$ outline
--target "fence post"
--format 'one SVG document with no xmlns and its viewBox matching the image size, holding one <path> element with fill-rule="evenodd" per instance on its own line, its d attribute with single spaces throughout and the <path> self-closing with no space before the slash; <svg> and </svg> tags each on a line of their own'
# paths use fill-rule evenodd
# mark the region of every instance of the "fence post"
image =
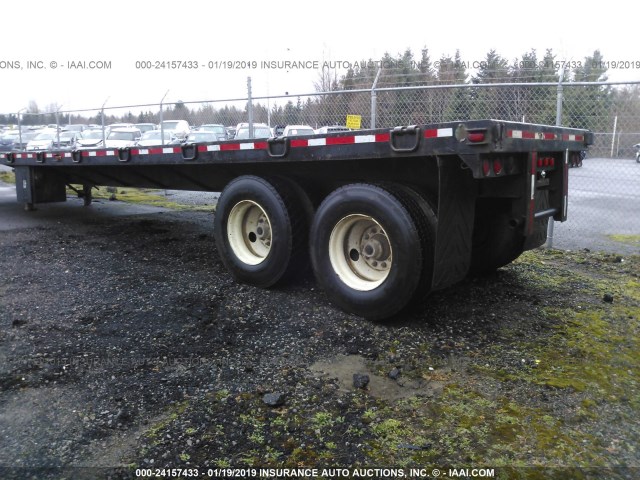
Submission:
<svg viewBox="0 0 640 480">
<path fill-rule="evenodd" d="M 377 94 L 376 90 L 377 84 L 382 68 L 380 67 L 378 70 L 371 89 L 371 111 L 370 128 L 375 130 L 376 126 L 376 118 L 377 98 Z"/>
<path fill-rule="evenodd" d="M 21 116 L 21 112 L 25 109 L 22 109 L 17 112 L 18 126 L 19 136 L 19 140 L 20 148 L 22 148 L 22 139 Z"/>
<path fill-rule="evenodd" d="M 556 116 L 556 126 L 562 126 L 562 118 L 563 96 L 563 78 L 564 70 L 561 70 L 559 76 L 559 80 L 557 88 Z"/>
<path fill-rule="evenodd" d="M 163 104 L 164 100 L 168 94 L 170 90 L 167 90 L 162 98 L 160 102 L 159 117 L 161 136 L 161 143 L 164 147 L 165 143 L 165 136 L 163 118 Z"/>
<path fill-rule="evenodd" d="M 59 111 L 56 111 L 55 114 L 56 126 L 57 146 L 59 149 L 60 147 L 60 128 L 59 115 Z"/>
<path fill-rule="evenodd" d="M 251 77 L 247 77 L 248 101 L 247 108 L 248 112 L 248 126 L 249 138 L 254 138 L 253 114 L 252 98 L 251 87 Z"/>
<path fill-rule="evenodd" d="M 559 80 L 557 88 L 556 111 L 556 126 L 562 126 L 563 95 L 563 78 L 564 70 L 561 70 L 559 74 Z M 554 219 L 550 218 L 548 223 L 547 234 L 547 240 L 544 248 L 553 248 L 554 226 Z"/>
<path fill-rule="evenodd" d="M 106 148 L 106 144 L 105 125 L 105 117 L 104 112 L 105 106 L 108 101 L 110 97 L 107 97 L 101 108 L 101 120 L 102 140 L 102 148 Z"/>
<path fill-rule="evenodd" d="M 614 158 L 615 141 L 617 126 L 618 117 L 617 114 L 614 118 L 613 130 L 612 137 L 611 147 L 610 158 Z"/>
</svg>

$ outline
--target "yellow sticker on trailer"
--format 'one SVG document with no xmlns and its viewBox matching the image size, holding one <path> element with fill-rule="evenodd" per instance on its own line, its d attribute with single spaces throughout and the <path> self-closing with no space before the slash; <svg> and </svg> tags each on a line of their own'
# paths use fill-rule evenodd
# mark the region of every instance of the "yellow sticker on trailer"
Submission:
<svg viewBox="0 0 640 480">
<path fill-rule="evenodd" d="M 347 115 L 346 118 L 346 127 L 352 129 L 356 130 L 361 128 L 361 115 Z"/>
</svg>

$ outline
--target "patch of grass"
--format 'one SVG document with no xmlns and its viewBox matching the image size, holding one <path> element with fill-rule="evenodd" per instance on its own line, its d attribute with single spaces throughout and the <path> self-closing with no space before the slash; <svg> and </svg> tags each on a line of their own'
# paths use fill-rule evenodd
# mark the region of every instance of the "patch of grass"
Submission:
<svg viewBox="0 0 640 480">
<path fill-rule="evenodd" d="M 124 188 L 118 187 L 115 194 L 108 191 L 107 188 L 101 187 L 97 189 L 93 189 L 92 194 L 94 199 L 110 200 L 114 194 L 116 200 L 136 204 L 141 204 L 176 210 L 201 211 L 214 211 L 216 207 L 208 205 L 192 205 L 180 204 L 172 201 L 162 194 L 162 190 L 135 188 Z M 75 195 L 74 191 L 68 189 L 68 195 Z M 81 189 L 78 185 L 74 187 Z"/>
<path fill-rule="evenodd" d="M 0 181 L 10 184 L 15 184 L 16 182 L 15 177 L 15 173 L 13 172 L 5 171 L 1 171 L 0 174 Z"/>
<path fill-rule="evenodd" d="M 626 234 L 628 235 L 622 234 L 612 234 L 607 236 L 608 238 L 616 242 L 629 245 L 640 247 L 640 235 Z"/>
</svg>

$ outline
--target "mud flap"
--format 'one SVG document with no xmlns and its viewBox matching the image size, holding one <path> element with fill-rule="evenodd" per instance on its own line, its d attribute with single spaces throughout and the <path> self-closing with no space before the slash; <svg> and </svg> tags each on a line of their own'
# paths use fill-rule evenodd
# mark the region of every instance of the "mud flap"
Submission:
<svg viewBox="0 0 640 480">
<path fill-rule="evenodd" d="M 475 184 L 470 170 L 462 168 L 463 164 L 459 157 L 438 157 L 439 179 L 438 220 L 434 264 L 432 290 L 441 289 L 458 282 L 466 277 L 471 263 L 472 245 L 472 239 L 475 211 L 475 203 L 477 195 Z"/>
</svg>

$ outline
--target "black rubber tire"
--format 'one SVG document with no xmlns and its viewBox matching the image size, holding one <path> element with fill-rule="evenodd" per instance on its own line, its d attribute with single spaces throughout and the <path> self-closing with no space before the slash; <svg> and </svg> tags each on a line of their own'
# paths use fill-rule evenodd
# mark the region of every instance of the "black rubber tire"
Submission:
<svg viewBox="0 0 640 480">
<path fill-rule="evenodd" d="M 422 269 L 420 281 L 411 301 L 418 301 L 422 300 L 430 293 L 433 281 L 434 260 L 437 225 L 437 218 L 432 206 L 425 196 L 416 188 L 406 185 L 391 183 L 386 183 L 381 185 L 399 199 L 408 211 L 418 231 L 421 242 L 422 262 Z"/>
<path fill-rule="evenodd" d="M 514 226 L 510 224 L 510 207 L 508 203 L 489 199 L 477 201 L 472 244 L 472 256 L 469 276 L 485 275 L 493 272 L 497 269 L 511 262 L 523 253 L 524 245 L 524 238 Z"/>
<path fill-rule="evenodd" d="M 422 243 L 419 230 L 409 210 L 398 197 L 403 195 L 391 192 L 396 188 L 362 184 L 349 184 L 330 193 L 317 210 L 311 229 L 310 251 L 313 270 L 318 282 L 333 303 L 348 312 L 374 320 L 389 318 L 396 314 L 408 305 L 413 298 L 421 282 L 423 260 Z M 391 248 L 393 260 L 387 276 L 381 284 L 370 290 L 358 290 L 345 283 L 336 272 L 332 264 L 329 253 L 330 239 L 335 226 L 345 217 L 358 214 L 369 216 L 376 220 L 387 233 Z"/>
<path fill-rule="evenodd" d="M 288 279 L 308 265 L 308 254 L 307 250 L 309 222 L 309 214 L 302 208 L 305 204 L 287 181 L 275 178 L 263 178 L 255 176 L 241 176 L 230 182 L 223 191 L 218 202 L 214 219 L 214 236 L 219 254 L 224 265 L 236 280 L 260 287 L 266 288 Z M 237 256 L 229 242 L 228 233 L 229 216 L 234 206 L 243 201 L 251 201 L 259 205 L 269 218 L 273 240 L 269 251 L 264 260 L 256 265 L 247 264 Z"/>
</svg>

